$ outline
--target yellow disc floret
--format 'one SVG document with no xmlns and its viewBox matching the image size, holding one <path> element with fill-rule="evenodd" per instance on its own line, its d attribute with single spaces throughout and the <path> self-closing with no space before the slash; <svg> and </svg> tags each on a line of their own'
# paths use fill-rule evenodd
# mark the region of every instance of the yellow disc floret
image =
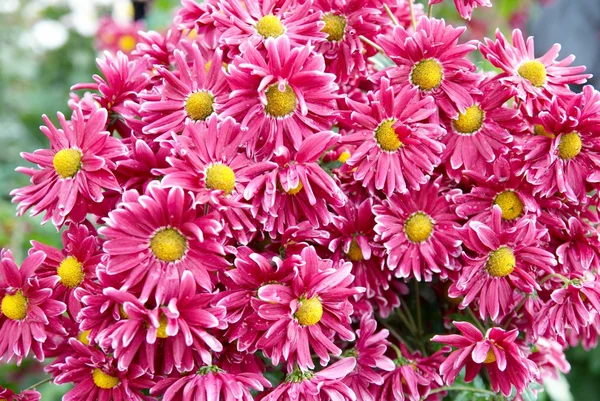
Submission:
<svg viewBox="0 0 600 401">
<path fill-rule="evenodd" d="M 538 87 L 542 87 L 546 82 L 546 68 L 540 61 L 536 60 L 525 61 L 518 69 L 518 72 L 520 76 L 528 80 L 533 86 Z"/>
<path fill-rule="evenodd" d="M 351 261 L 360 261 L 364 259 L 361 249 L 359 245 L 356 240 L 357 239 L 353 239 L 350 245 L 348 252 L 346 253 L 348 257 Z"/>
<path fill-rule="evenodd" d="M 490 348 L 487 353 L 486 358 L 484 361 L 485 364 L 488 364 L 496 362 L 496 358 L 494 353 L 492 349 Z"/>
<path fill-rule="evenodd" d="M 214 111 L 213 106 L 213 96 L 209 93 L 205 91 L 200 91 L 190 94 L 188 97 L 185 104 L 185 109 L 187 114 L 192 120 L 199 121 L 203 121 L 211 115 Z"/>
<path fill-rule="evenodd" d="M 486 263 L 486 269 L 491 276 L 496 277 L 504 277 L 512 273 L 516 265 L 516 260 L 512 249 L 506 246 L 502 246 L 495 251 L 491 252 Z"/>
<path fill-rule="evenodd" d="M 173 262 L 182 258 L 187 248 L 187 239 L 177 230 L 173 228 L 166 228 L 157 232 L 150 241 L 150 248 L 156 257 L 161 260 L 167 262 Z"/>
<path fill-rule="evenodd" d="M 323 15 L 322 19 L 325 23 L 325 25 L 321 31 L 328 34 L 327 40 L 332 41 L 341 41 L 344 37 L 347 21 L 345 17 L 337 14 L 328 13 Z"/>
<path fill-rule="evenodd" d="M 210 189 L 217 190 L 221 190 L 227 195 L 231 194 L 231 193 L 235 187 L 236 179 L 234 171 L 228 166 L 221 163 L 216 163 L 207 168 L 206 173 L 206 187 Z"/>
<path fill-rule="evenodd" d="M 265 93 L 267 102 L 265 109 L 266 113 L 274 117 L 284 117 L 290 114 L 295 110 L 297 103 L 297 98 L 292 88 L 286 84 L 284 91 L 280 91 L 277 83 L 268 87 Z"/>
<path fill-rule="evenodd" d="M 89 337 L 91 330 L 87 330 L 82 332 L 81 332 L 78 337 L 79 341 L 85 345 L 89 345 L 90 344 Z"/>
<path fill-rule="evenodd" d="M 558 150 L 558 155 L 561 159 L 565 160 L 569 160 L 577 156 L 581 152 L 582 146 L 582 142 L 580 137 L 577 132 L 573 132 L 563 135 L 560 139 Z"/>
<path fill-rule="evenodd" d="M 393 126 L 397 120 L 391 119 L 382 122 L 377 128 L 374 133 L 375 138 L 380 148 L 385 151 L 393 152 L 399 149 L 402 145 L 402 143 L 399 139 Z"/>
<path fill-rule="evenodd" d="M 289 195 L 295 195 L 299 193 L 303 188 L 303 185 L 301 181 L 298 181 L 298 185 L 294 188 L 291 188 L 287 191 L 285 192 Z"/>
<path fill-rule="evenodd" d="M 131 35 L 124 35 L 118 39 L 118 45 L 119 49 L 125 53 L 129 53 L 135 49 L 137 42 L 136 44 L 136 39 Z"/>
<path fill-rule="evenodd" d="M 62 178 L 71 178 L 75 176 L 77 172 L 81 169 L 81 162 L 82 154 L 80 150 L 72 148 L 62 149 L 56 153 L 53 159 L 53 165 L 58 175 Z"/>
<path fill-rule="evenodd" d="M 101 369 L 96 368 L 93 372 L 93 380 L 96 386 L 102 389 L 111 389 L 117 386 L 120 382 L 119 378 L 110 375 L 105 373 Z"/>
<path fill-rule="evenodd" d="M 410 76 L 411 83 L 419 88 L 420 90 L 427 91 L 437 88 L 441 85 L 443 78 L 443 69 L 441 64 L 436 59 L 426 59 L 415 64 Z"/>
<path fill-rule="evenodd" d="M 344 150 L 339 156 L 337 160 L 338 161 L 342 163 L 344 163 L 351 157 L 351 153 L 347 150 Z"/>
<path fill-rule="evenodd" d="M 312 326 L 316 324 L 321 320 L 323 313 L 323 309 L 321 301 L 316 297 L 309 299 L 305 299 L 301 298 L 299 301 L 299 305 L 298 309 L 295 314 L 295 317 L 300 324 L 306 326 Z"/>
<path fill-rule="evenodd" d="M 271 37 L 276 38 L 285 33 L 285 29 L 278 17 L 270 14 L 261 18 L 256 25 L 256 31 L 265 38 Z"/>
<path fill-rule="evenodd" d="M 502 213 L 502 218 L 506 220 L 512 220 L 520 216 L 523 210 L 523 204 L 520 198 L 515 192 L 510 190 L 507 190 L 500 193 L 496 196 L 494 200 L 494 204 L 500 206 Z"/>
<path fill-rule="evenodd" d="M 431 218 L 426 214 L 422 212 L 416 212 L 409 217 L 406 221 L 404 226 L 404 230 L 406 235 L 409 240 L 413 242 L 420 243 L 425 241 L 429 238 L 433 231 L 434 226 Z"/>
<path fill-rule="evenodd" d="M 27 315 L 27 308 L 28 300 L 19 289 L 15 294 L 11 295 L 7 294 L 3 297 L 0 307 L 1 312 L 8 318 L 16 321 L 25 319 Z"/>
<path fill-rule="evenodd" d="M 83 266 L 74 256 L 69 256 L 60 263 L 57 272 L 62 284 L 66 287 L 70 288 L 74 288 L 78 286 L 82 283 L 84 279 L 84 275 Z"/>
<path fill-rule="evenodd" d="M 168 337 L 166 330 L 168 322 L 166 316 L 162 315 L 159 320 L 159 326 L 157 330 L 156 336 L 159 338 L 163 339 Z"/>
<path fill-rule="evenodd" d="M 452 122 L 454 129 L 458 132 L 462 134 L 472 134 L 478 131 L 482 127 L 484 119 L 484 113 L 482 109 L 477 105 L 473 105 L 465 110 L 464 114 L 460 113 L 457 119 Z"/>
</svg>

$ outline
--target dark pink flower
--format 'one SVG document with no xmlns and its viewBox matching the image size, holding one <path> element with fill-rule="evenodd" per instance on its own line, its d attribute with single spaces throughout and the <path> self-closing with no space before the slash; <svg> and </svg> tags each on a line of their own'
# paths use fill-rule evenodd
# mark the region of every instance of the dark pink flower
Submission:
<svg viewBox="0 0 600 401">
<path fill-rule="evenodd" d="M 0 384 L 0 399 L 7 401 L 41 401 L 41 395 L 38 391 L 34 390 L 27 390 L 20 392 L 22 393 L 15 394 L 12 390 L 3 388 Z"/>
<path fill-rule="evenodd" d="M 566 229 L 561 238 L 557 238 L 559 244 L 555 251 L 559 264 L 559 269 L 566 273 L 576 272 L 583 273 L 586 271 L 596 271 L 600 270 L 600 241 L 596 230 L 587 222 L 581 218 L 573 217 L 569 217 Z"/>
</svg>

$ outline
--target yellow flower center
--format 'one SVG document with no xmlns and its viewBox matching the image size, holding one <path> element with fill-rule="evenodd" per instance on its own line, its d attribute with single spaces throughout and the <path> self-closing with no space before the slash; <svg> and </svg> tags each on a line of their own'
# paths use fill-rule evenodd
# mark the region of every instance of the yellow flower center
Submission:
<svg viewBox="0 0 600 401">
<path fill-rule="evenodd" d="M 521 200 L 515 192 L 510 190 L 507 190 L 500 193 L 496 196 L 494 200 L 494 204 L 499 206 L 502 211 L 502 218 L 506 220 L 512 220 L 518 217 L 522 213 L 523 209 L 523 204 Z"/>
<path fill-rule="evenodd" d="M 205 91 L 198 91 L 190 94 L 186 101 L 185 106 L 186 112 L 191 119 L 197 121 L 203 121 L 211 115 L 214 111 L 213 106 L 213 98 L 211 94 Z"/>
<path fill-rule="evenodd" d="M 403 144 L 399 139 L 393 126 L 396 121 L 397 120 L 391 119 L 382 122 L 377 128 L 374 133 L 375 138 L 380 148 L 385 151 L 392 152 L 398 150 Z"/>
<path fill-rule="evenodd" d="M 490 254 L 486 263 L 486 268 L 489 274 L 494 277 L 504 277 L 512 273 L 516 265 L 516 260 L 512 249 L 506 246 L 503 246 L 494 251 Z"/>
<path fill-rule="evenodd" d="M 168 337 L 169 337 L 166 331 L 168 321 L 167 320 L 166 316 L 162 315 L 159 320 L 159 327 L 158 327 L 156 336 L 159 338 L 164 339 Z"/>
<path fill-rule="evenodd" d="M 69 256 L 60 263 L 57 272 L 62 284 L 66 287 L 70 288 L 74 288 L 78 286 L 82 283 L 84 279 L 84 275 L 83 266 L 74 256 Z"/>
<path fill-rule="evenodd" d="M 285 192 L 289 195 L 295 195 L 299 193 L 303 188 L 303 185 L 301 181 L 299 181 L 297 186 L 295 188 L 291 188 L 287 191 Z"/>
<path fill-rule="evenodd" d="M 357 239 L 353 239 L 350 245 L 348 252 L 346 253 L 348 257 L 351 261 L 360 261 L 364 259 L 361 249 L 356 240 Z"/>
<path fill-rule="evenodd" d="M 580 137 L 577 132 L 571 132 L 571 133 L 563 135 L 560 140 L 558 148 L 558 155 L 561 159 L 565 160 L 569 160 L 577 156 L 580 152 L 582 148 L 582 142 Z"/>
<path fill-rule="evenodd" d="M 129 53 L 135 49 L 136 45 L 136 39 L 131 35 L 125 35 L 121 37 L 120 37 L 118 41 L 118 45 L 119 49 L 125 53 Z"/>
<path fill-rule="evenodd" d="M 323 314 L 323 310 L 321 301 L 316 297 L 309 299 L 300 299 L 300 304 L 295 314 L 295 317 L 301 325 L 308 326 L 312 326 L 318 323 L 321 319 Z"/>
<path fill-rule="evenodd" d="M 279 18 L 275 16 L 270 14 L 265 16 L 260 19 L 256 25 L 257 32 L 265 38 L 271 37 L 276 38 L 285 33 L 285 29 Z"/>
<path fill-rule="evenodd" d="M 96 386 L 102 389 L 111 389 L 117 386 L 120 382 L 119 378 L 109 375 L 100 370 L 101 369 L 96 368 L 93 372 L 93 380 Z"/>
<path fill-rule="evenodd" d="M 473 105 L 465 110 L 464 114 L 460 113 L 457 119 L 453 120 L 453 126 L 456 131 L 462 134 L 472 134 L 478 131 L 482 127 L 484 119 L 484 113 L 482 109 L 477 105 Z"/>
<path fill-rule="evenodd" d="M 92 330 L 88 330 L 80 333 L 78 337 L 78 340 L 85 345 L 89 345 L 89 335 L 91 331 Z"/>
<path fill-rule="evenodd" d="M 53 159 L 53 165 L 58 175 L 62 178 L 70 178 L 75 176 L 77 172 L 81 169 L 81 161 L 82 155 L 81 151 L 77 149 L 70 148 L 68 149 L 62 149 L 56 153 Z"/>
<path fill-rule="evenodd" d="M 518 72 L 520 76 L 528 80 L 532 85 L 536 87 L 540 87 L 544 85 L 546 81 L 546 68 L 540 61 L 536 60 L 531 60 L 524 63 L 518 68 Z"/>
<path fill-rule="evenodd" d="M 491 347 L 487 353 L 486 359 L 484 361 L 485 364 L 488 364 L 496 362 L 496 358 L 494 353 Z"/>
<path fill-rule="evenodd" d="M 187 239 L 177 230 L 173 228 L 166 228 L 157 232 L 152 238 L 150 242 L 150 248 L 156 257 L 161 260 L 167 262 L 173 262 L 182 258 L 187 248 Z"/>
<path fill-rule="evenodd" d="M 229 195 L 235 187 L 236 179 L 234 171 L 228 166 L 221 163 L 216 163 L 209 167 L 206 171 L 206 184 L 207 188 L 215 190 L 222 190 L 225 195 Z"/>
<path fill-rule="evenodd" d="M 1 312 L 8 318 L 16 321 L 25 319 L 27 315 L 27 308 L 28 300 L 19 289 L 14 295 L 5 295 L 2 300 L 0 307 Z"/>
<path fill-rule="evenodd" d="M 428 91 L 439 87 L 443 79 L 443 69 L 441 64 L 436 59 L 426 59 L 417 63 L 413 69 L 410 78 L 412 84 L 416 86 L 421 90 Z"/>
<path fill-rule="evenodd" d="M 549 138 L 553 138 L 556 137 L 552 134 L 547 132 L 547 131 L 543 126 L 539 124 L 535 124 L 534 127 L 534 134 L 540 136 L 544 136 Z"/>
<path fill-rule="evenodd" d="M 273 84 L 267 89 L 265 93 L 267 101 L 265 108 L 266 113 L 274 117 L 283 117 L 289 115 L 295 110 L 297 103 L 297 98 L 292 88 L 286 84 L 284 91 L 280 91 L 277 84 Z"/>
<path fill-rule="evenodd" d="M 345 150 L 340 155 L 337 160 L 338 161 L 342 163 L 344 163 L 350 158 L 351 154 L 349 151 Z"/>
<path fill-rule="evenodd" d="M 404 227 L 405 233 L 408 239 L 413 242 L 420 243 L 425 241 L 429 238 L 433 231 L 434 226 L 431 218 L 426 214 L 422 212 L 416 212 L 409 217 L 406 221 Z"/>
<path fill-rule="evenodd" d="M 347 22 L 346 18 L 344 16 L 328 13 L 323 15 L 322 19 L 325 23 L 325 25 L 321 31 L 328 34 L 327 40 L 332 41 L 340 41 L 343 39 Z"/>
</svg>

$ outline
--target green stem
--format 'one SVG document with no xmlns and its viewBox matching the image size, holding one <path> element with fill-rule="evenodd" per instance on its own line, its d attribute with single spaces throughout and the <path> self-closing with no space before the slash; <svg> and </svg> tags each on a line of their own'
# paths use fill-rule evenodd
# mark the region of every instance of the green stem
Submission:
<svg viewBox="0 0 600 401">
<path fill-rule="evenodd" d="M 540 285 L 544 284 L 547 281 L 552 278 L 560 278 L 566 286 L 567 285 L 571 282 L 567 277 L 557 273 L 552 273 L 554 274 L 550 274 L 542 279 L 540 282 Z"/>
<path fill-rule="evenodd" d="M 362 35 L 360 35 L 359 38 L 360 40 L 374 48 L 380 53 L 385 55 L 385 52 L 383 48 L 374 42 L 367 38 Z"/>
<path fill-rule="evenodd" d="M 468 313 L 474 321 L 474 322 L 482 332 L 483 333 L 485 334 L 486 330 L 484 326 L 482 324 L 479 319 L 475 314 L 470 307 L 467 307 L 466 309 Z"/>
<path fill-rule="evenodd" d="M 410 16 L 412 24 L 413 29 L 416 33 L 417 24 L 414 11 L 414 3 L 413 5 L 414 0 L 409 0 L 409 6 Z"/>
<path fill-rule="evenodd" d="M 419 283 L 416 279 L 414 282 L 415 293 L 416 299 L 417 314 L 417 318 L 418 330 L 419 336 L 423 334 L 424 333 L 423 329 L 422 320 L 421 306 L 420 299 L 420 294 Z"/>
<path fill-rule="evenodd" d="M 405 339 L 390 325 L 387 322 L 380 319 L 377 319 L 378 323 L 386 328 L 395 339 L 404 344 L 411 353 L 414 352 L 413 350 Z"/>
<path fill-rule="evenodd" d="M 468 392 L 484 394 L 485 394 L 494 396 L 498 394 L 494 392 L 489 390 L 481 389 L 465 386 L 445 386 L 447 387 L 442 387 L 434 389 L 429 392 L 429 395 L 438 393 L 446 391 L 468 391 Z M 423 400 L 425 399 L 424 397 Z"/>
<path fill-rule="evenodd" d="M 427 17 L 430 18 L 432 17 L 433 5 L 434 4 L 431 4 L 428 6 L 428 10 Z"/>
<path fill-rule="evenodd" d="M 40 386 L 53 380 L 52 379 L 51 377 L 49 378 L 47 378 L 37 383 L 36 383 L 29 387 L 23 390 L 24 391 L 31 390 L 35 389 Z"/>
<path fill-rule="evenodd" d="M 400 24 L 398 20 L 394 14 L 393 14 L 388 5 L 384 3 L 383 7 L 390 18 L 392 22 L 395 26 L 399 26 Z"/>
<path fill-rule="evenodd" d="M 407 318 L 409 322 L 411 327 L 411 330 L 415 335 L 419 333 L 418 332 L 416 324 L 411 312 L 408 308 L 404 302 L 401 302 L 401 307 L 404 311 L 404 313 Z"/>
<path fill-rule="evenodd" d="M 398 309 L 397 311 L 399 317 L 412 334 L 416 334 L 416 329 L 412 324 L 407 318 L 405 314 L 402 309 Z"/>
</svg>

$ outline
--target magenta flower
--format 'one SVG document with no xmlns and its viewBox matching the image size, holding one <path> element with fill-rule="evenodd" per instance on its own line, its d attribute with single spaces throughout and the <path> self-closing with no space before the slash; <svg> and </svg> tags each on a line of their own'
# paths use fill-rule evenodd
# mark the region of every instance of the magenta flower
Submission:
<svg viewBox="0 0 600 401">
<path fill-rule="evenodd" d="M 202 123 L 214 114 L 220 114 L 230 92 L 225 76 L 221 52 L 217 50 L 211 60 L 206 60 L 202 55 L 197 45 L 195 43 L 187 53 L 178 50 L 174 52 L 178 75 L 164 67 L 158 66 L 157 73 L 162 79 L 164 87 L 150 92 L 141 93 L 140 113 L 145 124 L 142 132 L 152 135 L 164 134 L 173 131 L 177 133 L 182 132 L 186 122 Z M 186 55 L 194 62 L 190 65 L 186 62 Z"/>
<path fill-rule="evenodd" d="M 139 39 L 138 31 L 144 31 L 144 25 L 143 21 L 138 21 L 134 23 L 124 23 L 118 22 L 110 16 L 105 16 L 100 20 L 96 35 L 96 47 L 102 51 L 107 50 L 114 54 L 120 51 L 126 54 L 130 54 L 134 50 Z"/>
<path fill-rule="evenodd" d="M 421 98 L 417 89 L 404 86 L 398 91 L 391 87 L 388 78 L 382 78 L 379 91 L 369 94 L 370 104 L 364 104 L 348 99 L 352 121 L 356 127 L 355 131 L 343 137 L 343 143 L 359 146 L 346 162 L 349 168 L 355 169 L 353 176 L 372 194 L 381 189 L 387 196 L 391 196 L 394 192 L 405 193 L 409 188 L 418 189 L 420 185 L 425 184 L 430 180 L 427 174 L 432 174 L 434 169 L 441 161 L 440 156 L 445 146 L 439 141 L 446 132 L 440 125 L 428 123 L 428 119 L 436 110 L 433 98 L 429 96 Z"/>
<path fill-rule="evenodd" d="M 40 251 L 32 252 L 23 262 L 20 268 L 15 264 L 13 256 L 10 251 L 2 249 L 0 253 L 0 361 L 8 362 L 15 356 L 18 365 L 32 351 L 36 359 L 43 362 L 44 356 L 42 346 L 49 348 L 55 347 L 53 335 L 65 335 L 66 333 L 60 322 L 59 317 L 66 309 L 65 303 L 52 299 L 52 289 L 57 281 L 57 277 L 41 279 L 36 274 L 47 255 Z"/>
<path fill-rule="evenodd" d="M 435 335 L 431 341 L 447 344 L 456 348 L 441 365 L 440 371 L 446 383 L 451 385 L 463 367 L 466 367 L 465 382 L 471 382 L 484 366 L 488 372 L 493 390 L 497 392 L 501 391 L 505 396 L 509 396 L 514 385 L 518 394 L 522 393 L 533 380 L 537 378 L 539 373 L 535 363 L 526 358 L 515 342 L 518 335 L 518 330 L 507 331 L 496 327 L 488 330 L 485 336 L 474 326 L 467 322 L 452 322 L 463 335 L 452 334 L 448 335 Z"/>
<path fill-rule="evenodd" d="M 331 400 L 342 401 L 356 401 L 357 397 L 353 391 L 342 381 L 354 368 L 357 361 L 353 358 L 345 358 L 317 372 L 295 370 L 287 375 L 285 381 L 264 396 L 259 396 L 258 401 L 294 401 L 298 400 L 307 401 L 327 401 Z"/>
<path fill-rule="evenodd" d="M 535 108 L 540 109 L 540 105 L 548 102 L 555 96 L 562 98 L 568 98 L 573 95 L 568 86 L 570 84 L 583 84 L 591 75 L 582 73 L 587 69 L 583 66 L 570 67 L 575 58 L 572 54 L 561 61 L 556 60 L 561 46 L 557 43 L 545 54 L 539 58 L 535 58 L 533 37 L 529 37 L 526 42 L 520 29 L 514 29 L 512 36 L 512 45 L 509 44 L 500 30 L 496 30 L 496 41 L 486 38 L 480 46 L 480 50 L 483 56 L 495 66 L 504 72 L 497 76 L 503 84 L 517 90 L 516 97 L 522 102 L 522 106 L 527 115 L 531 116 Z"/>
<path fill-rule="evenodd" d="M 295 364 L 301 369 L 314 368 L 311 352 L 315 353 L 320 359 L 321 365 L 325 366 L 330 361 L 330 353 L 337 356 L 341 355 L 341 350 L 333 341 L 336 337 L 350 342 L 354 337 L 354 333 L 349 327 L 352 308 L 348 298 L 365 290 L 359 287 L 350 287 L 355 277 L 350 274 L 352 264 L 341 262 L 336 266 L 329 260 L 319 258 L 312 246 L 302 249 L 301 258 L 304 263 L 299 269 L 299 274 L 286 283 L 267 284 L 260 287 L 257 293 L 258 298 L 263 301 L 257 309 L 259 317 L 270 321 L 269 328 L 257 342 L 257 347 L 267 355 L 275 365 L 286 360 L 288 373 L 294 369 Z"/>
<path fill-rule="evenodd" d="M 476 92 L 477 85 L 482 76 L 475 74 L 476 67 L 467 59 L 466 55 L 476 49 L 476 42 L 472 41 L 462 44 L 458 44 L 459 36 L 467 29 L 463 27 L 455 28 L 446 25 L 444 20 L 431 19 L 424 17 L 419 20 L 415 34 L 402 27 L 395 27 L 391 33 L 384 36 L 379 36 L 379 42 L 385 52 L 397 65 L 382 71 L 391 81 L 393 85 L 416 87 L 422 96 L 432 95 L 441 112 L 451 118 L 455 118 L 473 104 L 472 93 Z"/>
<path fill-rule="evenodd" d="M 65 362 L 60 368 L 62 373 L 56 377 L 55 384 L 75 383 L 75 387 L 64 396 L 64 401 L 78 401 L 82 399 L 121 401 L 155 401 L 153 397 L 145 396 L 142 390 L 151 388 L 155 383 L 144 369 L 138 365 L 130 365 L 127 370 L 122 371 L 115 368 L 115 360 L 97 348 L 87 346 L 72 338 L 68 343 L 73 347 L 74 353 L 72 357 L 67 357 Z"/>
<path fill-rule="evenodd" d="M 80 223 L 85 217 L 88 203 L 97 203 L 103 201 L 103 189 L 121 190 L 113 173 L 118 159 L 125 154 L 126 149 L 118 139 L 110 136 L 108 132 L 104 131 L 107 120 L 107 111 L 103 109 L 94 110 L 86 120 L 81 109 L 77 107 L 74 111 L 71 121 L 67 122 L 63 114 L 58 113 L 58 118 L 62 129 L 57 129 L 46 116 L 42 116 L 46 125 L 40 128 L 50 141 L 51 149 L 41 149 L 31 153 L 22 153 L 22 157 L 29 162 L 37 164 L 41 169 L 27 168 L 21 167 L 16 170 L 31 176 L 31 185 L 11 191 L 13 202 L 18 203 L 17 212 L 20 216 L 30 208 L 32 217 L 44 211 L 43 224 L 51 218 L 54 225 L 60 227 L 66 219 Z"/>
<path fill-rule="evenodd" d="M 140 31 L 136 49 L 132 52 L 132 56 L 146 59 L 151 66 L 156 65 L 161 65 L 167 67 L 174 63 L 175 59 L 174 54 L 175 50 L 181 49 L 183 31 L 171 28 L 163 35 L 155 31 Z"/>
<path fill-rule="evenodd" d="M 540 376 L 543 378 L 559 379 L 558 371 L 564 374 L 570 373 L 571 367 L 565 356 L 564 349 L 567 347 L 557 341 L 553 341 L 543 338 L 539 338 L 535 345 L 533 350 L 527 358 L 535 363 L 540 371 Z"/>
<path fill-rule="evenodd" d="M 298 150 L 302 140 L 319 131 L 330 130 L 335 120 L 335 105 L 337 86 L 334 82 L 336 76 L 324 72 L 325 64 L 322 56 L 314 53 L 311 45 L 293 47 L 286 35 L 276 40 L 270 38 L 266 42 L 266 55 L 251 47 L 230 64 L 228 80 L 232 90 L 229 101 L 223 110 L 222 117 L 231 116 L 241 123 L 243 131 L 247 129 L 248 151 L 267 157 L 271 155 L 274 149 L 284 146 Z"/>
<path fill-rule="evenodd" d="M 569 217 L 566 231 L 558 241 L 562 243 L 557 247 L 555 252 L 559 263 L 559 269 L 566 273 L 573 272 L 583 273 L 587 271 L 598 271 L 600 268 L 600 240 L 597 235 L 597 231 L 584 220 L 576 217 Z"/>
<path fill-rule="evenodd" d="M 405 194 L 396 194 L 387 199 L 380 205 L 375 205 L 373 209 L 376 225 L 374 229 L 377 234 L 376 240 L 384 245 L 387 251 L 387 266 L 399 278 L 414 278 L 418 281 L 431 281 L 434 274 L 445 280 L 448 276 L 448 271 L 455 271 L 460 268 L 461 242 L 457 229 L 458 225 L 456 215 L 450 210 L 449 203 L 445 195 L 440 194 L 440 179 L 435 182 L 422 186 L 420 191 L 410 191 Z"/>
<path fill-rule="evenodd" d="M 213 285 L 209 272 L 225 268 L 227 264 L 223 257 L 225 250 L 217 237 L 223 228 L 214 214 L 203 215 L 193 208 L 193 198 L 180 187 L 168 189 L 163 187 L 157 182 L 152 182 L 143 196 L 133 190 L 125 192 L 122 202 L 109 215 L 104 226 L 98 231 L 107 239 L 103 245 L 107 258 L 107 273 L 115 275 L 128 272 L 121 289 L 125 291 L 133 287 L 140 289 L 142 302 L 147 301 L 153 293 L 158 304 L 176 295 L 182 272 L 189 269 L 193 274 L 198 285 L 208 291 L 212 291 Z"/>
<path fill-rule="evenodd" d="M 34 390 L 26 390 L 16 395 L 12 390 L 3 388 L 0 384 L 0 395 L 1 399 L 8 401 L 41 401 L 41 395 L 38 391 Z"/>
<path fill-rule="evenodd" d="M 61 301 L 67 305 L 67 310 L 71 317 L 75 319 L 81 309 L 81 304 L 75 295 L 75 290 L 80 287 L 95 290 L 99 289 L 96 283 L 96 267 L 101 262 L 102 254 L 97 236 L 84 225 L 71 224 L 67 230 L 63 231 L 62 237 L 63 249 L 59 250 L 55 248 L 32 240 L 32 248 L 29 252 L 42 251 L 47 255 L 37 273 L 40 278 L 50 277 L 56 284 L 53 290 L 53 299 Z"/>
<path fill-rule="evenodd" d="M 463 268 L 458 279 L 450 286 L 449 295 L 453 298 L 464 296 L 461 307 L 466 307 L 478 298 L 479 312 L 482 320 L 489 316 L 494 322 L 510 313 L 513 302 L 513 292 L 517 289 L 527 294 L 540 289 L 535 277 L 540 272 L 554 273 L 552 269 L 557 263 L 553 255 L 540 246 L 542 237 L 546 234 L 546 230 L 536 226 L 535 220 L 525 217 L 521 218 L 511 227 L 503 227 L 501 220 L 502 214 L 501 207 L 494 205 L 490 225 L 477 221 L 470 221 L 463 229 L 462 235 L 465 248 Z"/>
<path fill-rule="evenodd" d="M 455 7 L 457 8 L 458 12 L 463 19 L 471 20 L 472 13 L 475 8 L 480 7 L 492 7 L 492 4 L 490 0 L 454 0 Z M 429 6 L 440 3 L 444 0 L 429 0 Z"/>
</svg>

